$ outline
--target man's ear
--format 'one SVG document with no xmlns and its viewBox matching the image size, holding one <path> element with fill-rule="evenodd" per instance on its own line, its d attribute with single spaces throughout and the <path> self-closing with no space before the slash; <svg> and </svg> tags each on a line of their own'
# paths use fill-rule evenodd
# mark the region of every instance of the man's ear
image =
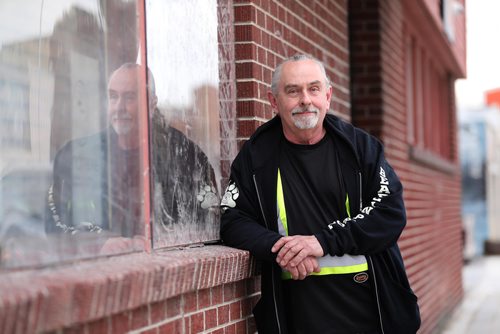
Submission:
<svg viewBox="0 0 500 334">
<path fill-rule="evenodd" d="M 276 98 L 272 92 L 273 91 L 268 91 L 268 99 L 274 112 L 277 113 L 278 113 L 277 99 Z"/>
<path fill-rule="evenodd" d="M 333 87 L 330 85 L 327 90 L 327 94 L 326 94 L 328 106 L 328 108 L 330 108 L 331 100 L 333 93 Z"/>
</svg>

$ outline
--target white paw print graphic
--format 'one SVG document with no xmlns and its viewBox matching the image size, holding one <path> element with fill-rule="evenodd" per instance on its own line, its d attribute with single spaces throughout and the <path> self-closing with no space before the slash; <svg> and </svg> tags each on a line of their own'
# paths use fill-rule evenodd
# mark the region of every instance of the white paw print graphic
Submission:
<svg viewBox="0 0 500 334">
<path fill-rule="evenodd" d="M 234 208 L 236 205 L 236 200 L 239 196 L 239 190 L 234 182 L 230 182 L 223 197 L 221 201 L 221 205 L 225 210 L 229 207 Z"/>
<path fill-rule="evenodd" d="M 205 186 L 201 188 L 197 196 L 197 200 L 202 204 L 200 204 L 201 208 L 206 209 L 217 205 L 218 201 L 215 188 L 208 185 L 205 185 Z"/>
</svg>

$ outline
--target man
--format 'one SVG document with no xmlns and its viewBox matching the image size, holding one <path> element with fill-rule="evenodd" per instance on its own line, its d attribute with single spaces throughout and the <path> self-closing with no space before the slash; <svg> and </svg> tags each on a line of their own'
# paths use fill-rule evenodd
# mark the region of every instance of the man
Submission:
<svg viewBox="0 0 500 334">
<path fill-rule="evenodd" d="M 64 146 L 57 154 L 54 161 L 54 182 L 48 197 L 49 210 L 52 218 L 47 228 L 48 232 L 62 232 L 72 234 L 105 232 L 109 237 L 101 249 L 103 253 L 117 252 L 144 248 L 143 197 L 142 172 L 140 164 L 140 147 L 139 121 L 141 106 L 139 95 L 141 66 L 127 62 L 111 74 L 108 85 L 108 120 L 110 127 L 100 133 L 71 141 Z M 204 153 L 193 143 L 177 130 L 166 125 L 156 106 L 157 102 L 153 77 L 148 70 L 148 106 L 152 113 L 151 130 L 153 191 L 154 209 L 156 227 L 193 220 L 203 222 L 210 213 L 207 209 L 213 206 L 215 197 L 214 173 Z M 199 191 L 203 190 L 204 196 L 199 196 Z"/>
<path fill-rule="evenodd" d="M 229 185 L 222 200 L 221 237 L 227 245 L 248 250 L 262 262 L 261 298 L 253 310 L 259 333 L 415 333 L 420 324 L 418 305 L 409 285 L 397 242 L 406 222 L 401 183 L 384 157 L 382 145 L 375 138 L 332 115 L 328 115 L 332 92 L 324 67 L 317 59 L 303 55 L 298 55 L 286 60 L 275 69 L 268 98 L 277 116 L 259 128 L 244 145 L 232 165 Z"/>
</svg>

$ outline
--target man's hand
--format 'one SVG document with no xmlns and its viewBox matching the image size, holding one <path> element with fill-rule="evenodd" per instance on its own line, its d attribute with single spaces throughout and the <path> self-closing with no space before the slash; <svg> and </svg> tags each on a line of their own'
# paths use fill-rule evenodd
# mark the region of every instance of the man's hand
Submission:
<svg viewBox="0 0 500 334">
<path fill-rule="evenodd" d="M 287 267 L 292 268 L 297 267 L 303 260 L 309 256 L 320 257 L 324 255 L 323 249 L 315 236 L 294 235 L 292 236 L 283 237 L 274 244 L 271 250 L 273 252 L 278 252 L 276 260 L 279 265 L 283 268 Z"/>
<path fill-rule="evenodd" d="M 312 256 L 307 257 L 295 267 L 287 266 L 283 268 L 285 270 L 289 272 L 294 280 L 302 280 L 306 277 L 313 272 L 319 272 L 320 268 L 317 259 Z"/>
</svg>

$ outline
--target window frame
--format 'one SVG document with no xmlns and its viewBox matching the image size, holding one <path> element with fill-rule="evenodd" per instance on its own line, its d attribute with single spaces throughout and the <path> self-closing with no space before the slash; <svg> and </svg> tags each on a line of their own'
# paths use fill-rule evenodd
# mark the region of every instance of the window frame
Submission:
<svg viewBox="0 0 500 334">
<path fill-rule="evenodd" d="M 448 173 L 453 173 L 456 169 L 454 163 L 456 158 L 452 153 L 450 149 L 452 142 L 452 122 L 454 110 L 452 100 L 452 78 L 445 68 L 440 67 L 438 62 L 433 60 L 436 55 L 430 54 L 428 50 L 432 50 L 426 43 L 425 39 L 416 31 L 406 24 L 404 32 L 405 53 L 404 57 L 405 63 L 405 70 L 407 126 L 407 140 L 409 147 L 410 159 Z"/>
</svg>

